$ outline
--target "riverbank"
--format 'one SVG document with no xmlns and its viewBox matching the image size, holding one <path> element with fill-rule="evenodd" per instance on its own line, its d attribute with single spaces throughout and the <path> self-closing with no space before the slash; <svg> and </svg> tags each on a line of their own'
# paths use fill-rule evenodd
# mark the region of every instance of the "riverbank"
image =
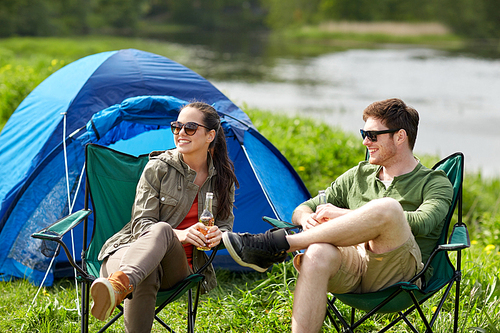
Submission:
<svg viewBox="0 0 500 333">
<path fill-rule="evenodd" d="M 300 42 L 302 46 L 318 43 L 334 47 L 355 48 L 363 47 L 368 48 L 380 47 L 384 44 L 395 44 L 427 47 L 450 51 L 458 51 L 466 47 L 467 41 L 463 38 L 451 32 L 451 30 L 442 24 L 433 22 L 425 23 L 381 22 L 362 22 L 332 21 L 323 23 L 316 25 L 311 25 L 289 29 L 274 33 L 277 39 L 295 40 Z"/>
</svg>

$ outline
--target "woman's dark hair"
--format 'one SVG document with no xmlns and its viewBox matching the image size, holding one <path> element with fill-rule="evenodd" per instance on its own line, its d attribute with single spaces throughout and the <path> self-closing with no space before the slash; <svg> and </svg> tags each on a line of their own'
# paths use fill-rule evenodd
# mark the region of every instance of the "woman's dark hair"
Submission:
<svg viewBox="0 0 500 333">
<path fill-rule="evenodd" d="M 184 106 L 181 110 L 187 107 L 195 108 L 203 113 L 203 119 L 204 125 L 208 127 L 207 131 L 214 129 L 216 133 L 215 139 L 210 143 L 209 148 L 217 174 L 214 192 L 218 202 L 218 209 L 217 214 L 219 218 L 226 219 L 230 214 L 233 204 L 230 195 L 233 184 L 237 187 L 240 187 L 234 171 L 234 166 L 231 160 L 229 159 L 224 131 L 222 127 L 220 118 L 215 108 L 203 102 L 193 102 Z"/>
</svg>

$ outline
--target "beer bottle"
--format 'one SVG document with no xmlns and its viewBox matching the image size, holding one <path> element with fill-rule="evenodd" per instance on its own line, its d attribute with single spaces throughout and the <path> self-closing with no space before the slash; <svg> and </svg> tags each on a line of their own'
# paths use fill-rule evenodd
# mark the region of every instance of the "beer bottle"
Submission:
<svg viewBox="0 0 500 333">
<path fill-rule="evenodd" d="M 204 205 L 204 209 L 201 215 L 200 216 L 199 221 L 202 223 L 209 229 L 214 225 L 214 219 L 212 211 L 213 193 L 211 192 L 207 192 L 205 201 Z M 203 247 L 197 247 L 198 250 L 209 251 L 211 248 L 207 246 Z M 208 230 L 203 229 L 199 230 L 206 236 Z"/>
<path fill-rule="evenodd" d="M 319 198 L 319 203 L 320 205 L 325 204 L 327 203 L 326 199 L 326 195 L 324 190 L 320 190 L 318 194 Z"/>
</svg>

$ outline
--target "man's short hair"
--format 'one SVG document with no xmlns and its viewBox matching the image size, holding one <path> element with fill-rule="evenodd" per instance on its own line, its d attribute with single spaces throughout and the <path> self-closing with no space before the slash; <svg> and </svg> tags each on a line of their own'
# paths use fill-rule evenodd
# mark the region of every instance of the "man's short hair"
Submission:
<svg viewBox="0 0 500 333">
<path fill-rule="evenodd" d="M 405 104 L 401 99 L 394 98 L 384 100 L 375 102 L 367 106 L 363 113 L 363 120 L 366 121 L 370 117 L 381 120 L 383 124 L 387 126 L 390 129 L 404 129 L 407 133 L 410 150 L 413 150 L 417 135 L 419 119 L 419 114 L 414 108 Z"/>
</svg>

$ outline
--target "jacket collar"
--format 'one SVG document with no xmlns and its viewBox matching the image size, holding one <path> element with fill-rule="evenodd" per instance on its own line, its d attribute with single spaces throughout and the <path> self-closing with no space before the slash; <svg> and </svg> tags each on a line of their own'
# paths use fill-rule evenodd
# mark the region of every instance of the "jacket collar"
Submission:
<svg viewBox="0 0 500 333">
<path fill-rule="evenodd" d="M 184 161 L 180 152 L 175 148 L 169 150 L 163 151 L 154 151 L 149 154 L 149 159 L 158 159 L 170 165 L 183 174 L 185 175 L 196 172 L 190 168 Z M 208 169 L 208 174 L 209 178 L 216 175 L 216 170 L 214 166 L 213 161 L 211 154 L 207 151 Z"/>
</svg>

